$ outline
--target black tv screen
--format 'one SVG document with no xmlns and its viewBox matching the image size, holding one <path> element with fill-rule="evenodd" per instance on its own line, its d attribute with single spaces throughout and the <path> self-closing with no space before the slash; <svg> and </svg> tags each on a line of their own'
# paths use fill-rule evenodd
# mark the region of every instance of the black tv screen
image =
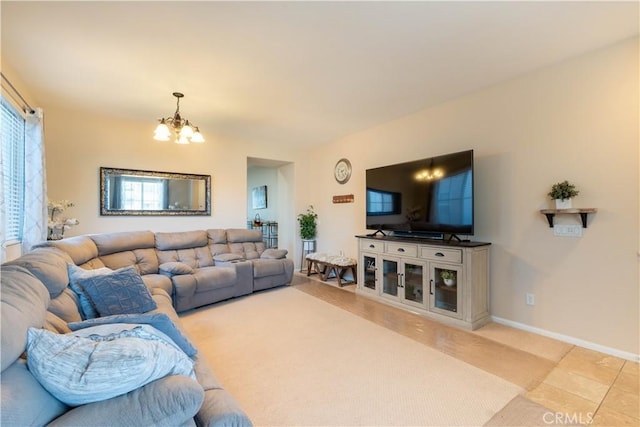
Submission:
<svg viewBox="0 0 640 427">
<path fill-rule="evenodd" d="M 366 170 L 366 223 L 367 229 L 427 235 L 440 234 L 455 234 L 472 235 L 474 231 L 474 201 L 473 150 L 455 153 Z"/>
</svg>

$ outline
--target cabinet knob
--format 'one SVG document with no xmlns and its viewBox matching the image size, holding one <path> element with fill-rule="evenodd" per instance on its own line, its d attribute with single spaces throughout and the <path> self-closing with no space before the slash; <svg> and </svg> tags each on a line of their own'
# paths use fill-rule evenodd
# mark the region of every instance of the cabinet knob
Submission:
<svg viewBox="0 0 640 427">
<path fill-rule="evenodd" d="M 370 243 L 369 248 L 375 248 L 375 245 L 371 244 Z"/>
<path fill-rule="evenodd" d="M 397 251 L 400 252 L 404 252 L 406 251 L 402 248 L 398 248 Z"/>
<path fill-rule="evenodd" d="M 442 257 L 446 256 L 442 253 L 440 252 L 438 252 L 434 254 L 436 255 L 434 256 Z"/>
</svg>

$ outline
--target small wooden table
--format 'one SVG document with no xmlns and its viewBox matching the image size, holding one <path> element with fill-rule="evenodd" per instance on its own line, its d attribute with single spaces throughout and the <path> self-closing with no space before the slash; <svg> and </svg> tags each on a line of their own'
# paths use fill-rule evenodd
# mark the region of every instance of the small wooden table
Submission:
<svg viewBox="0 0 640 427">
<path fill-rule="evenodd" d="M 355 259 L 337 255 L 329 255 L 325 254 L 311 253 L 306 256 L 308 263 L 307 276 L 314 274 L 319 274 L 322 280 L 325 281 L 332 278 L 336 278 L 340 287 L 346 284 L 357 284 L 357 263 Z M 344 281 L 344 275 L 350 271 L 354 280 L 348 281 Z"/>
</svg>

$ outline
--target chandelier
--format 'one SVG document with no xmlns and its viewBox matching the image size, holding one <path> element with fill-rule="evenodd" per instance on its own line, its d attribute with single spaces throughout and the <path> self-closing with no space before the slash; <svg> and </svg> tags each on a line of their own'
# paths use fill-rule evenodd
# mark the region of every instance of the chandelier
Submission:
<svg viewBox="0 0 640 427">
<path fill-rule="evenodd" d="M 160 141 L 169 141 L 171 134 L 171 127 L 174 131 L 176 136 L 175 143 L 180 144 L 189 144 L 190 142 L 199 143 L 203 143 L 205 141 L 197 126 L 193 126 L 188 120 L 183 118 L 180 114 L 179 107 L 179 101 L 185 95 L 179 92 L 174 92 L 173 94 L 177 99 L 177 107 L 173 116 L 159 119 L 159 124 L 154 132 L 154 139 Z"/>
</svg>

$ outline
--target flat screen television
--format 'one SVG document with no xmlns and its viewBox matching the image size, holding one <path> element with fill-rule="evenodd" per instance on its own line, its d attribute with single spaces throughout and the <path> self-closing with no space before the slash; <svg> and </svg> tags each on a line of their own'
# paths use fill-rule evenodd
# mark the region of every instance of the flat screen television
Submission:
<svg viewBox="0 0 640 427">
<path fill-rule="evenodd" d="M 474 235 L 474 181 L 473 150 L 459 152 L 366 170 L 366 229 L 381 231 L 389 231 L 399 235 L 412 235 L 436 238 L 453 237 L 459 235 Z"/>
</svg>

